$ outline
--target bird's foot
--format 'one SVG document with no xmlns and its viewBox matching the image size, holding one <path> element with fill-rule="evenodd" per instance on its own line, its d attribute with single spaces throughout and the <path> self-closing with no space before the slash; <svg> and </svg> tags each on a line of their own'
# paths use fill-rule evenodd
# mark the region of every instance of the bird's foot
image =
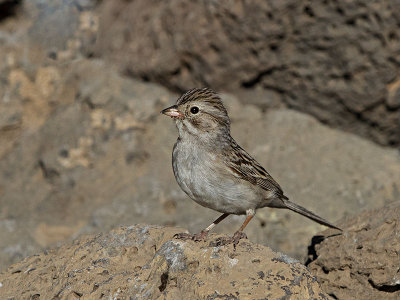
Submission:
<svg viewBox="0 0 400 300">
<path fill-rule="evenodd" d="M 174 235 L 174 238 L 184 240 L 192 240 L 197 242 L 200 241 L 204 240 L 208 234 L 208 231 L 204 231 L 204 230 L 196 234 L 184 233 L 178 233 Z"/>
<path fill-rule="evenodd" d="M 245 233 L 241 231 L 236 231 L 232 237 L 221 237 L 210 243 L 210 246 L 214 247 L 219 246 L 227 245 L 229 244 L 233 244 L 235 251 L 236 249 L 236 247 L 240 240 L 240 239 L 244 238 L 247 239 L 247 237 Z"/>
</svg>

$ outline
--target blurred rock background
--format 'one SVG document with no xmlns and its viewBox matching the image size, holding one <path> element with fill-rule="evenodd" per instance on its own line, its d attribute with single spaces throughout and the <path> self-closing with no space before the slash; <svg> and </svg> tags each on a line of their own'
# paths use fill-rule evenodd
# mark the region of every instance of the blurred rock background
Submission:
<svg viewBox="0 0 400 300">
<path fill-rule="evenodd" d="M 208 225 L 219 214 L 194 204 L 179 188 L 172 174 L 171 153 L 177 134 L 173 121 L 159 114 L 161 109 L 174 103 L 180 92 L 193 87 L 209 86 L 222 93 L 232 120 L 232 134 L 240 144 L 268 169 L 292 200 L 335 222 L 368 208 L 378 208 L 400 199 L 400 5 L 398 1 L 160 1 L 29 0 L 1 0 L 0 5 L 0 270 L 28 255 L 59 245 L 84 233 L 98 233 L 119 226 L 139 223 L 182 226 L 195 233 Z M 291 212 L 263 208 L 246 230 L 251 241 L 264 244 L 304 261 L 307 256 L 307 247 L 313 235 L 323 227 Z M 217 232 L 232 234 L 242 222 L 242 217 L 232 216 L 215 228 Z"/>
</svg>

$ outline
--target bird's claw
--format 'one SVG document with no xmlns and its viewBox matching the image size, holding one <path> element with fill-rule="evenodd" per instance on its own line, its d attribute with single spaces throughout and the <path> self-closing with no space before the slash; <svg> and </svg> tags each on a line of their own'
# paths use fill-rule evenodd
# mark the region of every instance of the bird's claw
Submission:
<svg viewBox="0 0 400 300">
<path fill-rule="evenodd" d="M 230 244 L 233 244 L 234 248 L 235 251 L 237 246 L 240 240 L 244 238 L 247 239 L 247 237 L 245 233 L 241 231 L 237 231 L 232 237 L 221 237 L 210 243 L 210 245 L 211 247 L 222 246 Z"/>
<path fill-rule="evenodd" d="M 175 240 L 176 239 L 186 240 L 190 240 L 197 241 L 195 242 L 201 241 L 205 239 L 208 233 L 207 231 L 201 231 L 201 232 L 196 234 L 184 233 L 178 233 L 174 235 Z"/>
</svg>

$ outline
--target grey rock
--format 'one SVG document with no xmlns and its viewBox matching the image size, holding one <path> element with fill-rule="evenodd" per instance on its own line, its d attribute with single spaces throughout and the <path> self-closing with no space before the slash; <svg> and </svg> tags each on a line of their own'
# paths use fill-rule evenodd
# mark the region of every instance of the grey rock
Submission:
<svg viewBox="0 0 400 300">
<path fill-rule="evenodd" d="M 22 122 L 15 144 L 1 150 L 4 154 L 0 162 L 0 191 L 3 213 L 0 218 L 3 230 L 0 230 L 0 260 L 3 267 L 39 250 L 54 246 L 85 233 L 94 233 L 110 229 L 116 226 L 143 222 L 164 225 L 187 226 L 191 232 L 197 232 L 209 225 L 219 214 L 192 202 L 179 188 L 172 173 L 171 160 L 172 147 L 177 137 L 176 129 L 172 121 L 159 114 L 161 109 L 175 102 L 178 96 L 155 84 L 138 82 L 122 76 L 103 62 L 94 60 L 79 60 L 66 69 L 56 68 L 62 76 L 59 81 L 61 93 L 55 92 L 47 97 L 58 95 L 58 101 L 46 115 L 41 115 L 40 126 L 35 125 L 38 121 L 25 106 L 20 94 L 24 94 L 26 88 L 23 84 L 14 96 Z M 232 120 L 232 136 L 266 168 L 280 184 L 291 199 L 333 222 L 367 208 L 378 207 L 399 197 L 400 161 L 398 152 L 378 146 L 359 137 L 329 129 L 311 117 L 286 109 L 275 109 L 264 113 L 255 106 L 241 104 L 234 95 L 223 95 L 224 100 Z M 306 258 L 306 247 L 313 234 L 319 231 L 322 227 L 294 213 L 271 209 L 258 210 L 256 219 L 245 229 L 251 241 L 264 244 L 301 260 Z M 216 228 L 217 233 L 232 234 L 240 225 L 243 217 L 231 216 Z"/>
<path fill-rule="evenodd" d="M 156 4 L 143 0 L 139 1 L 104 1 L 100 8 L 102 18 L 97 49 L 98 55 L 118 65 L 120 69 L 138 78 L 159 82 L 169 87 L 182 91 L 194 87 L 208 86 L 220 90 L 235 92 L 239 89 L 250 90 L 248 95 L 242 91 L 242 100 L 251 103 L 260 103 L 259 99 L 253 99 L 251 90 L 256 87 L 265 91 L 261 106 L 270 105 L 271 94 L 283 105 L 312 115 L 329 125 L 367 137 L 381 144 L 396 146 L 400 145 L 400 109 L 388 93 L 388 87 L 398 80 L 400 56 L 400 37 L 398 33 L 398 23 L 400 9 L 398 1 L 334 1 L 308 1 L 304 0 L 228 2 L 222 1 L 203 1 L 185 2 L 174 0 Z"/>
<path fill-rule="evenodd" d="M 328 299 L 327 295 L 322 291 L 316 278 L 299 262 L 285 262 L 277 260 L 281 255 L 264 246 L 253 244 L 247 241 L 241 241 L 235 251 L 231 245 L 217 249 L 220 255 L 216 258 L 213 254 L 215 250 L 206 243 L 186 242 L 171 240 L 173 235 L 183 229 L 144 225 L 136 225 L 128 228 L 120 228 L 100 235 L 83 237 L 59 248 L 35 255 L 9 267 L 5 272 L 0 273 L 1 293 L 3 297 L 19 299 L 38 295 L 42 298 L 79 298 L 83 297 L 96 298 L 145 299 L 219 299 L 241 299 L 245 298 L 258 299 L 281 299 L 289 297 L 305 299 Z M 212 238 L 219 237 L 212 234 Z"/>
<path fill-rule="evenodd" d="M 325 231 L 313 238 L 314 243 L 310 247 L 310 260 L 308 266 L 312 272 L 318 276 L 325 291 L 337 299 L 400 299 L 400 278 L 398 266 L 400 259 L 400 241 L 399 237 L 400 223 L 399 219 L 400 211 L 400 201 L 395 201 L 378 209 L 365 211 L 358 215 L 347 219 L 342 223 L 345 230 L 343 235 L 332 237 Z"/>
</svg>

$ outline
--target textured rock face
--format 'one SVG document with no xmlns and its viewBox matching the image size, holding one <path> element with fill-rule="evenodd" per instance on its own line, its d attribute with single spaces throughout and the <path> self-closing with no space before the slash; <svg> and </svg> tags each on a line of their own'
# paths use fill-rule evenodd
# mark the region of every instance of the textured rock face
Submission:
<svg viewBox="0 0 400 300">
<path fill-rule="evenodd" d="M 243 99 L 268 105 L 278 102 L 311 114 L 333 126 L 354 132 L 383 144 L 400 145 L 400 86 L 399 82 L 400 44 L 399 28 L 400 10 L 399 1 L 300 1 L 296 0 L 274 1 L 166 1 L 159 3 L 148 1 L 121 1 L 106 1 L 102 4 L 98 54 L 119 64 L 120 68 L 136 76 L 162 83 L 170 87 L 184 90 L 190 87 L 206 86 L 233 91 L 242 88 L 251 88 L 250 95 L 243 94 Z M 254 88 L 263 89 L 257 97 L 253 92 Z"/>
<path fill-rule="evenodd" d="M 178 96 L 155 84 L 140 82 L 120 74 L 109 64 L 98 58 L 91 57 L 100 21 L 97 14 L 94 1 L 52 1 L 32 0 L 15 4 L 17 16 L 4 19 L 0 26 L 0 195 L 0 269 L 29 255 L 73 239 L 81 234 L 107 231 L 117 226 L 144 223 L 184 226 L 194 233 L 209 225 L 219 214 L 194 203 L 177 186 L 171 170 L 171 151 L 178 134 L 172 121 L 159 114 L 161 109 L 174 103 Z M 291 199 L 333 222 L 348 214 L 353 214 L 365 208 L 374 208 L 399 198 L 400 160 L 396 151 L 380 147 L 357 137 L 327 128 L 311 117 L 288 109 L 270 110 L 266 113 L 254 106 L 241 104 L 235 95 L 223 95 L 232 120 L 232 132 L 235 139 L 267 169 L 282 186 Z M 312 235 L 321 230 L 320 226 L 291 212 L 263 208 L 245 230 L 250 240 L 266 245 L 300 259 L 306 258 L 306 248 Z M 232 234 L 240 225 L 244 218 L 232 216 L 216 227 L 216 232 Z"/>
<path fill-rule="evenodd" d="M 101 61 L 81 59 L 64 67 L 56 65 L 32 68 L 29 72 L 11 65 L 3 74 L 11 84 L 3 91 L 14 100 L 3 104 L 2 111 L 8 116 L 1 132 L 0 139 L 5 142 L 0 144 L 0 194 L 2 202 L 2 212 L 0 216 L 0 259 L 2 268 L 28 255 L 74 238 L 83 233 L 94 233 L 118 226 L 141 222 L 149 222 L 154 224 L 187 226 L 191 232 L 197 232 L 209 225 L 219 214 L 198 206 L 183 193 L 175 182 L 171 167 L 171 150 L 177 136 L 176 128 L 171 120 L 159 114 L 160 110 L 176 101 L 177 96 L 156 85 L 137 82 L 121 76 Z M 327 128 L 308 116 L 286 109 L 272 110 L 265 114 L 254 106 L 241 104 L 234 96 L 225 95 L 224 99 L 232 120 L 232 133 L 236 140 L 264 166 L 281 185 L 291 199 L 333 222 L 348 214 L 352 214 L 366 207 L 379 207 L 388 201 L 398 199 L 400 176 L 400 158 L 396 151 L 382 148 L 360 138 Z M 306 257 L 306 247 L 312 235 L 322 229 L 319 225 L 289 211 L 261 209 L 246 230 L 251 241 L 264 244 L 300 259 Z M 241 225 L 242 217 L 232 216 L 218 226 L 216 231 L 231 234 Z"/>
<path fill-rule="evenodd" d="M 400 254 L 400 202 L 397 201 L 380 209 L 367 211 L 353 218 L 348 219 L 343 225 L 346 234 L 323 240 L 327 234 L 314 238 L 314 246 L 310 250 L 315 253 L 311 256 L 310 270 L 320 279 L 324 290 L 336 299 L 400 299 L 400 274 L 399 270 Z"/>
<path fill-rule="evenodd" d="M 241 240 L 235 252 L 232 245 L 223 247 L 210 247 L 207 242 L 196 243 L 171 240 L 173 235 L 181 231 L 180 229 L 138 225 L 111 231 L 107 234 L 84 237 L 67 246 L 30 257 L 19 263 L 12 266 L 5 272 L 0 275 L 0 292 L 3 298 L 26 299 L 97 299 L 101 298 L 122 299 L 197 299 L 329 299 L 321 290 L 318 282 L 303 265 L 280 253 L 274 252 L 269 248 Z M 213 235 L 210 239 L 217 238 Z"/>
</svg>

